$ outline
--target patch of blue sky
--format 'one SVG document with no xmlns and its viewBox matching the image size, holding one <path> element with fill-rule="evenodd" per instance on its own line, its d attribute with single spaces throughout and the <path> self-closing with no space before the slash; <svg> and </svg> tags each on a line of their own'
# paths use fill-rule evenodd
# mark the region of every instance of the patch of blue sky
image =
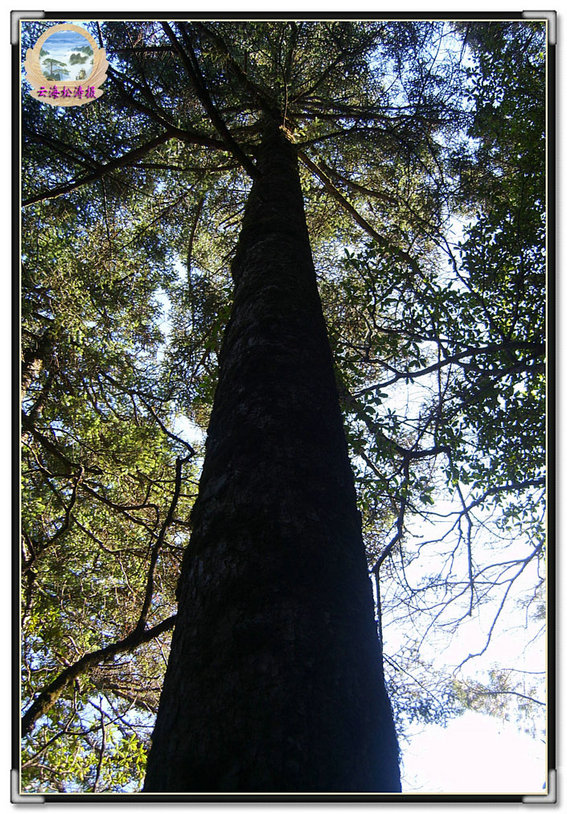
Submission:
<svg viewBox="0 0 567 814">
<path fill-rule="evenodd" d="M 77 51 L 80 49 L 88 47 L 92 52 L 92 49 L 84 36 L 73 30 L 65 30 L 63 31 L 58 31 L 50 35 L 45 42 L 43 47 L 52 54 L 62 56 L 71 51 Z"/>
</svg>

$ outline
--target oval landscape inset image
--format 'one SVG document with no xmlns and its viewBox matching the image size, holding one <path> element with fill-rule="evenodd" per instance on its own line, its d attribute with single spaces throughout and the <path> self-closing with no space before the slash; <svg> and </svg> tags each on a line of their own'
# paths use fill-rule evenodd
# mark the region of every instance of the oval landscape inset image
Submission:
<svg viewBox="0 0 567 814">
<path fill-rule="evenodd" d="M 54 33 L 45 40 L 40 52 L 40 66 L 43 74 L 48 81 L 86 80 L 92 71 L 94 57 L 93 50 L 87 39 L 77 32 L 70 30 L 62 30 Z"/>
</svg>

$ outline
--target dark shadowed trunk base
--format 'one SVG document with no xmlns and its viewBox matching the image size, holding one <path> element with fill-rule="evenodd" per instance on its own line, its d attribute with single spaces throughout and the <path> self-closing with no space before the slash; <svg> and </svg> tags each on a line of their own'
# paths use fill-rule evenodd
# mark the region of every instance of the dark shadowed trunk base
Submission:
<svg viewBox="0 0 567 814">
<path fill-rule="evenodd" d="M 233 313 L 224 339 L 218 388 L 208 434 L 206 458 L 193 517 L 193 535 L 184 559 L 179 589 L 179 612 L 149 760 L 144 792 L 297 792 L 400 791 L 397 744 L 379 656 L 371 591 L 326 330 L 316 286 L 294 148 L 274 125 L 268 127 L 259 159 L 260 176 L 251 190 L 233 269 L 236 287 Z"/>
</svg>

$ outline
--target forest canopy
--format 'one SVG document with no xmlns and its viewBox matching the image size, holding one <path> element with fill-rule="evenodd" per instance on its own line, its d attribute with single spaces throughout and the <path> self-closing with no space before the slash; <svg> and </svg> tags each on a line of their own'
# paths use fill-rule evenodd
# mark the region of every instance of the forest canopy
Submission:
<svg viewBox="0 0 567 814">
<path fill-rule="evenodd" d="M 256 166 L 263 116 L 277 116 L 297 152 L 308 227 L 354 474 L 390 697 L 401 742 L 414 721 L 442 723 L 470 708 L 512 719 L 535 735 L 544 730 L 546 605 L 546 477 L 547 73 L 549 66 L 545 22 L 533 20 L 210 20 L 91 20 L 83 24 L 110 62 L 101 98 L 76 108 L 47 105 L 31 97 L 25 75 L 21 84 L 21 627 L 22 793 L 127 792 L 140 790 L 176 615 L 176 587 L 198 487 L 223 335 L 234 295 L 230 267 Z M 499 637 L 512 627 L 519 656 L 532 647 L 536 662 L 499 658 Z M 21 60 L 52 22 L 21 20 Z M 437 655 L 450 646 L 452 662 Z"/>
</svg>

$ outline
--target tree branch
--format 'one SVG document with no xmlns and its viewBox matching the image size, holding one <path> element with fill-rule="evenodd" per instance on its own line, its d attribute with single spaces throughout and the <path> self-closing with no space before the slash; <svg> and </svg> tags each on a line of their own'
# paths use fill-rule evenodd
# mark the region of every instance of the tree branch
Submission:
<svg viewBox="0 0 567 814">
<path fill-rule="evenodd" d="M 40 133 L 24 125 L 22 130 L 30 139 L 47 147 L 48 147 L 69 160 L 79 164 L 83 167 L 87 164 L 97 167 L 97 165 L 93 158 L 73 145 L 68 144 L 44 133 Z"/>
<path fill-rule="evenodd" d="M 25 207 L 41 201 L 58 197 L 102 178 L 106 175 L 115 170 L 133 163 L 157 147 L 174 137 L 171 132 L 166 131 L 150 141 L 99 167 L 93 172 L 75 179 L 67 183 L 42 192 L 25 199 L 21 204 Z"/>
<path fill-rule="evenodd" d="M 21 730 L 22 737 L 30 733 L 37 720 L 52 707 L 64 691 L 74 680 L 78 676 L 85 673 L 93 667 L 102 662 L 106 661 L 123 652 L 128 652 L 166 632 L 174 627 L 177 615 L 173 615 L 148 630 L 136 630 L 123 639 L 98 650 L 86 654 L 60 673 L 58 677 L 42 690 L 23 716 Z"/>
<path fill-rule="evenodd" d="M 203 23 L 198 21 L 194 23 L 196 28 L 207 36 L 216 46 L 220 52 L 227 60 L 229 65 L 243 88 L 245 88 L 258 103 L 261 109 L 267 113 L 277 118 L 280 114 L 271 101 L 263 92 L 250 78 L 234 57 L 227 45 L 222 37 Z"/>
<path fill-rule="evenodd" d="M 211 122 L 231 152 L 253 180 L 259 175 L 257 169 L 250 159 L 235 141 L 224 121 L 218 112 L 206 87 L 205 82 L 189 40 L 184 29 L 180 28 L 185 48 L 182 48 L 173 31 L 167 22 L 162 21 L 162 27 L 179 55 L 201 104 L 209 116 Z"/>
<path fill-rule="evenodd" d="M 395 383 L 401 379 L 414 379 L 437 371 L 451 364 L 458 363 L 463 359 L 476 356 L 492 354 L 501 351 L 528 350 L 533 352 L 533 358 L 543 355 L 545 351 L 545 343 L 540 343 L 505 340 L 505 341 L 492 343 L 483 347 L 471 348 L 455 353 L 440 360 L 429 366 L 416 371 L 398 371 L 388 365 L 389 370 L 394 373 L 393 378 L 381 383 L 370 385 L 358 391 L 355 396 L 360 396 L 378 389 L 382 389 Z M 490 376 L 502 376 L 525 369 L 525 362 L 518 362 L 513 367 L 489 372 Z"/>
<path fill-rule="evenodd" d="M 298 151 L 298 156 L 308 169 L 319 178 L 325 188 L 340 205 L 343 209 L 351 215 L 357 224 L 381 246 L 408 264 L 414 271 L 418 272 L 419 270 L 417 263 L 408 253 L 401 249 L 392 245 L 389 240 L 375 230 L 334 185 L 322 169 L 317 165 L 302 151 Z"/>
<path fill-rule="evenodd" d="M 160 550 L 165 538 L 165 535 L 172 522 L 177 505 L 181 489 L 182 481 L 182 466 L 189 458 L 178 457 L 176 461 L 176 471 L 174 491 L 167 515 L 161 527 L 157 538 L 152 547 L 150 561 L 147 578 L 144 600 L 134 632 L 138 634 L 143 633 L 145 626 L 153 595 L 154 578 L 154 574 Z"/>
</svg>

